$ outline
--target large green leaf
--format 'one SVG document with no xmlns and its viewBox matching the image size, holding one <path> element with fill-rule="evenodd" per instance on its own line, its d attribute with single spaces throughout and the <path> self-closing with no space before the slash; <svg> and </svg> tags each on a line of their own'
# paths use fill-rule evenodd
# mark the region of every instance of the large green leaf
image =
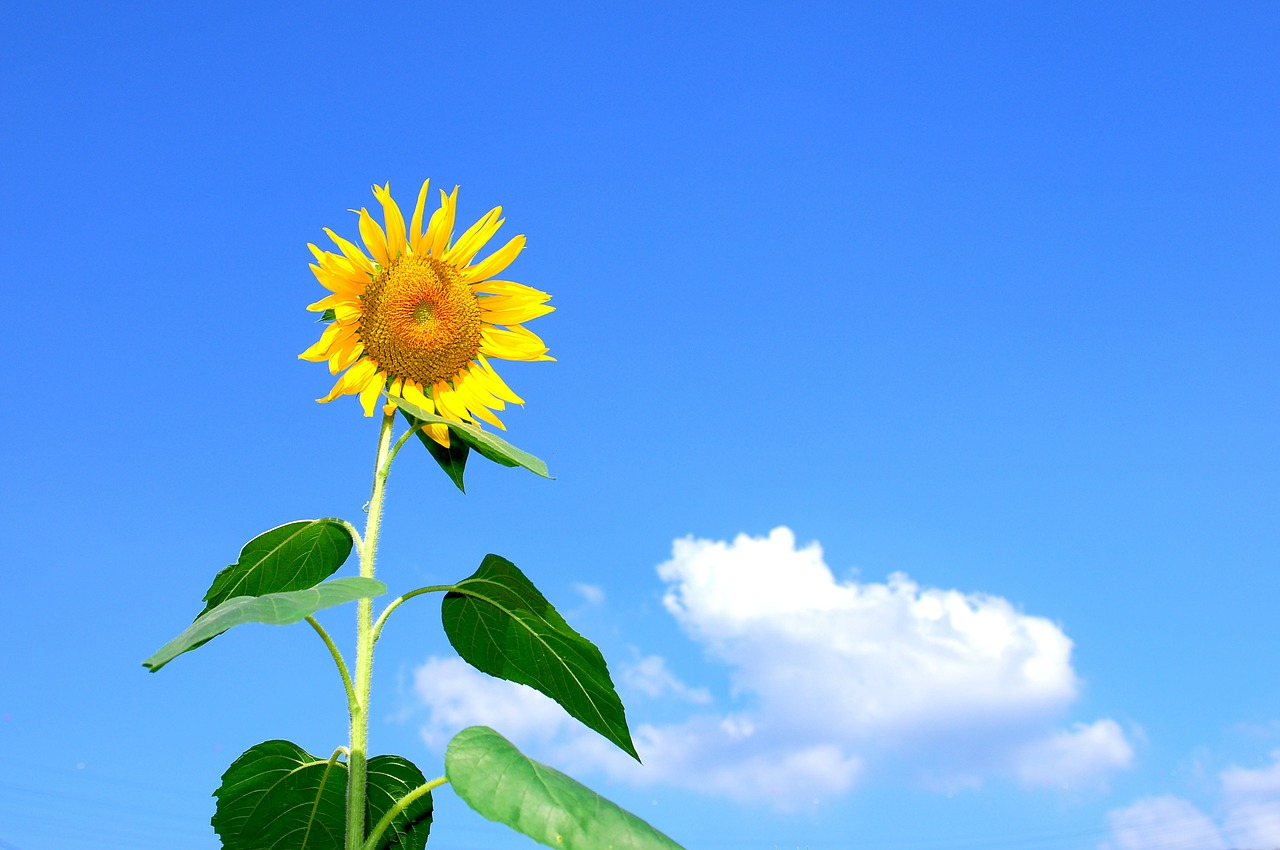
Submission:
<svg viewBox="0 0 1280 850">
<path fill-rule="evenodd" d="M 243 547 L 236 563 L 226 567 L 218 573 L 204 598 L 206 605 L 201 614 L 207 613 L 228 599 L 241 596 L 257 596 L 312 587 L 334 573 L 348 558 L 354 542 L 348 529 L 340 520 L 326 518 L 292 522 L 272 529 L 257 536 Z"/>
<path fill-rule="evenodd" d="M 221 785 L 214 793 L 218 803 L 211 823 L 221 839 L 224 850 L 343 850 L 348 769 L 345 763 L 314 757 L 292 742 L 275 740 L 255 745 L 238 758 L 223 775 Z M 376 756 L 368 761 L 366 833 L 406 792 L 425 784 L 425 777 L 411 762 L 398 756 Z M 432 801 L 429 792 L 412 804 L 396 818 L 377 844 L 378 850 L 422 850 L 426 844 L 432 820 Z"/>
<path fill-rule="evenodd" d="M 546 765 L 526 757 L 501 735 L 487 727 L 468 727 L 457 734 L 448 745 L 445 757 L 446 776 L 457 794 L 483 817 L 505 824 L 544 845 L 565 850 L 680 850 L 680 846 L 643 820 L 617 806 L 571 778 Z"/>
<path fill-rule="evenodd" d="M 184 631 L 143 662 L 153 673 L 182 653 L 204 643 L 236 625 L 255 622 L 276 625 L 286 625 L 298 622 L 319 610 L 363 598 L 375 597 L 386 592 L 385 584 L 374 579 L 359 577 L 347 577 L 329 581 L 307 589 L 257 596 L 239 596 L 226 601 L 199 617 Z"/>
<path fill-rule="evenodd" d="M 505 559 L 490 553 L 472 576 L 458 583 L 442 602 L 442 620 L 447 637 L 463 659 L 486 674 L 531 686 L 557 701 L 567 712 L 639 760 L 626 723 L 624 707 L 614 687 L 602 654 L 591 642 L 571 628 L 547 600 L 517 567 Z"/>
<path fill-rule="evenodd" d="M 388 396 L 389 401 L 407 414 L 419 421 L 447 425 L 452 433 L 481 455 L 502 465 L 510 467 L 520 466 L 544 477 L 550 477 L 545 463 L 536 457 L 511 445 L 495 435 L 476 426 L 452 421 L 433 414 L 401 398 Z"/>
</svg>

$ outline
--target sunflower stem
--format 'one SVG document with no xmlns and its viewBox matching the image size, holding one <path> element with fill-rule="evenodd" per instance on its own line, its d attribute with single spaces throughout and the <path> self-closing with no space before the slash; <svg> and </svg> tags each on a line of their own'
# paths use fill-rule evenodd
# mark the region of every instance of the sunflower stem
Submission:
<svg viewBox="0 0 1280 850">
<path fill-rule="evenodd" d="M 350 742 L 345 849 L 360 850 L 365 841 L 365 816 L 367 785 L 367 761 L 369 710 L 374 642 L 371 599 L 365 598 L 357 601 L 357 644 L 355 684 L 355 698 L 351 705 Z M 375 560 L 385 488 L 391 461 L 390 447 L 395 413 L 388 413 L 383 416 L 380 430 L 372 493 L 369 503 L 366 527 L 360 548 L 360 576 L 374 578 Z"/>
</svg>

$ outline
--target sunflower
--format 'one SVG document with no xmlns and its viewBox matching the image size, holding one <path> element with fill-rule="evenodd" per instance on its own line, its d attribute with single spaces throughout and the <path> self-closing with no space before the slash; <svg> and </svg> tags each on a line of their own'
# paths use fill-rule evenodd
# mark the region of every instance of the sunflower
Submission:
<svg viewBox="0 0 1280 850">
<path fill-rule="evenodd" d="M 363 208 L 357 213 L 364 250 L 325 228 L 340 254 L 308 245 L 317 262 L 310 266 L 321 285 L 333 293 L 307 307 L 332 319 L 318 341 L 298 357 L 313 362 L 327 361 L 332 374 L 343 372 L 329 393 L 316 401 L 328 402 L 343 395 L 358 394 L 366 416 L 372 416 L 383 390 L 448 420 L 474 425 L 479 420 L 506 430 L 494 412 L 503 410 L 506 403 L 524 403 L 493 370 L 488 358 L 529 361 L 552 360 L 542 340 L 521 324 L 553 311 L 547 293 L 512 281 L 496 279 L 525 247 L 525 237 L 520 234 L 479 262 L 471 262 L 504 222 L 497 206 L 453 241 L 457 193 L 441 193 L 440 207 L 432 213 L 425 232 L 421 229 L 429 181 L 422 186 L 408 229 L 387 185 L 371 189 L 382 208 L 385 229 Z M 439 444 L 449 446 L 448 426 L 428 425 L 428 432 Z"/>
</svg>

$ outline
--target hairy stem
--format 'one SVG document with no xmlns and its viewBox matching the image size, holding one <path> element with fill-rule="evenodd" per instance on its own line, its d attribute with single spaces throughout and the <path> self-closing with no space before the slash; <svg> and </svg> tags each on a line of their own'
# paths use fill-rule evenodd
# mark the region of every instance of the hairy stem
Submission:
<svg viewBox="0 0 1280 850">
<path fill-rule="evenodd" d="M 345 850 L 360 850 L 365 842 L 365 812 L 367 787 L 368 727 L 373 654 L 372 599 L 364 598 L 357 601 L 357 645 L 354 701 L 351 710 L 348 790 Z M 360 548 L 360 576 L 374 578 L 375 561 L 386 482 L 390 468 L 390 449 L 394 418 L 394 411 L 384 414 L 379 435 L 372 494 L 369 502 L 366 527 Z"/>
</svg>

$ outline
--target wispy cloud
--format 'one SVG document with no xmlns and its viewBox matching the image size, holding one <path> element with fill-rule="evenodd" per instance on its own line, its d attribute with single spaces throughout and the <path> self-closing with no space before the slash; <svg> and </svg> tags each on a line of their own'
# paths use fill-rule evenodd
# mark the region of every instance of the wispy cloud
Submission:
<svg viewBox="0 0 1280 850">
<path fill-rule="evenodd" d="M 1216 818 L 1206 815 L 1190 802 L 1175 796 L 1160 796 L 1139 800 L 1129 806 L 1113 810 L 1107 815 L 1111 833 L 1099 850 L 1224 850 L 1229 847 L 1251 848 L 1280 847 L 1280 749 L 1271 753 L 1272 764 L 1259 768 L 1249 768 L 1233 765 L 1218 775 L 1219 798 Z"/>
</svg>

